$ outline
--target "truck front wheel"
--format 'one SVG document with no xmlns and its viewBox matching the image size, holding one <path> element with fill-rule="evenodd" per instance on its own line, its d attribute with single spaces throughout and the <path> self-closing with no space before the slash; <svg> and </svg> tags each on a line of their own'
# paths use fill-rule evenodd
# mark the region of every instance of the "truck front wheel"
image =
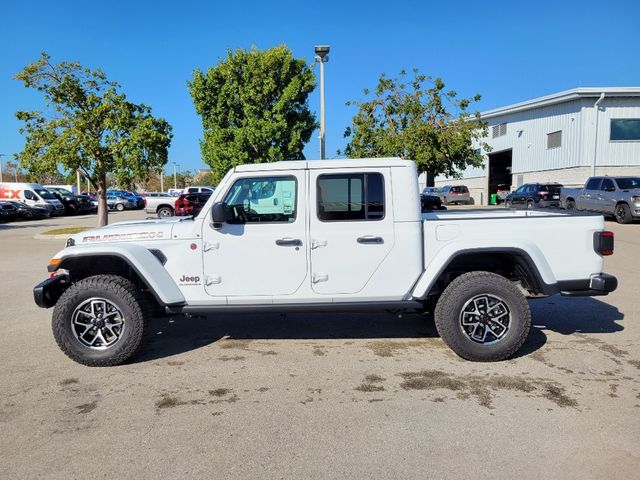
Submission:
<svg viewBox="0 0 640 480">
<path fill-rule="evenodd" d="M 615 209 L 615 218 L 618 223 L 623 224 L 627 224 L 632 223 L 633 219 L 629 206 L 624 203 L 620 203 L 622 204 L 617 205 Z"/>
<path fill-rule="evenodd" d="M 142 308 L 143 300 L 137 289 L 128 279 L 114 275 L 96 275 L 76 282 L 63 293 L 54 309 L 52 321 L 53 333 L 57 343 L 64 353 L 74 361 L 89 366 L 111 366 L 123 363 L 135 354 L 141 346 L 146 322 L 145 315 Z"/>
<path fill-rule="evenodd" d="M 495 273 L 479 271 L 462 274 L 450 283 L 439 298 L 434 315 L 437 330 L 444 342 L 460 357 L 473 361 L 499 361 L 510 357 L 522 346 L 529 333 L 531 318 L 528 302 L 518 288 L 509 280 Z"/>
</svg>

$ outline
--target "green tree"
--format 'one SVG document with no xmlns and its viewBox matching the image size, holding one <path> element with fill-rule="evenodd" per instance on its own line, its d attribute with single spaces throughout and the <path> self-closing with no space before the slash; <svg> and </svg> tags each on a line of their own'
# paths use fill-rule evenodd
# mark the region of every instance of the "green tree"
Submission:
<svg viewBox="0 0 640 480">
<path fill-rule="evenodd" d="M 303 148 L 316 126 L 315 118 L 309 109 L 307 100 L 315 85 L 315 77 L 310 67 L 301 59 L 295 59 L 287 46 L 280 46 L 263 51 L 257 49 L 228 51 L 227 58 L 205 72 L 198 70 L 194 71 L 192 80 L 188 84 L 197 112 L 202 118 L 204 138 L 201 142 L 201 150 L 204 162 L 210 166 L 214 173 L 214 183 L 218 182 L 227 171 L 235 165 L 283 160 L 304 159 Z"/>
<path fill-rule="evenodd" d="M 119 92 L 120 84 L 109 80 L 101 70 L 90 70 L 75 62 L 50 63 L 50 56 L 43 52 L 40 59 L 24 68 L 15 78 L 23 83 L 25 87 L 35 89 L 43 94 L 46 104 L 45 111 L 18 111 L 15 116 L 26 124 L 19 130 L 26 136 L 25 149 L 16 156 L 31 175 L 51 174 L 57 170 L 60 164 L 65 171 L 80 170 L 96 190 L 99 197 L 98 220 L 100 226 L 107 224 L 106 190 L 108 174 L 113 174 L 119 184 L 131 184 L 134 179 L 145 177 L 150 170 L 157 170 L 166 164 L 172 134 L 171 126 L 163 119 L 152 116 L 150 106 L 129 102 L 124 94 Z"/>
<path fill-rule="evenodd" d="M 382 75 L 375 90 L 373 99 L 361 102 L 356 101 L 346 103 L 358 107 L 358 113 L 353 117 L 352 126 L 346 129 L 344 138 L 351 138 L 344 151 L 349 158 L 395 156 L 416 161 L 419 172 L 426 172 L 431 179 L 437 175 L 457 176 L 468 166 L 482 166 L 482 155 L 473 148 L 474 141 L 482 145 L 486 152 L 491 148 L 481 140 L 487 135 L 487 123 L 482 121 L 478 112 L 470 113 L 471 104 L 480 100 L 480 94 L 470 98 L 459 98 L 454 90 L 445 90 L 445 83 L 440 79 L 421 74 L 415 68 L 410 76 L 403 70 L 395 80 Z M 365 88 L 365 96 L 370 94 Z"/>
</svg>

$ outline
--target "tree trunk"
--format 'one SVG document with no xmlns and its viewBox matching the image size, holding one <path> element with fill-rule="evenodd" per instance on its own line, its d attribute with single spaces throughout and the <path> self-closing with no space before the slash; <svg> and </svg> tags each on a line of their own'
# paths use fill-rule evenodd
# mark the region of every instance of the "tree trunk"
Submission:
<svg viewBox="0 0 640 480">
<path fill-rule="evenodd" d="M 429 187 L 433 187 L 435 182 L 435 176 L 430 172 L 426 172 L 426 186 Z"/>
<path fill-rule="evenodd" d="M 98 175 L 98 186 L 97 190 L 98 204 L 98 227 L 106 226 L 108 223 L 108 211 L 106 197 L 106 173 L 102 173 Z"/>
</svg>

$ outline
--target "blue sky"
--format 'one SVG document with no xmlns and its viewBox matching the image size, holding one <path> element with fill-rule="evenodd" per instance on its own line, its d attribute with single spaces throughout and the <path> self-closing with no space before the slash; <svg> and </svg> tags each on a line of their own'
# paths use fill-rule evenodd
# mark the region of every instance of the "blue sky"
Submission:
<svg viewBox="0 0 640 480">
<path fill-rule="evenodd" d="M 88 67 L 104 69 L 110 79 L 118 81 L 131 101 L 151 104 L 154 114 L 166 118 L 175 128 L 169 159 L 188 169 L 203 168 L 198 144 L 203 131 L 186 86 L 195 68 L 205 69 L 216 64 L 229 48 L 266 48 L 286 43 L 297 57 L 313 60 L 313 44 L 330 44 L 332 52 L 326 70 L 326 142 L 328 158 L 344 147 L 343 133 L 355 111 L 345 105 L 346 100 L 363 99 L 362 88 L 375 86 L 379 73 L 394 75 L 402 69 L 419 68 L 422 72 L 443 77 L 447 86 L 466 96 L 481 93 L 480 111 L 578 86 L 640 86 L 640 2 L 636 1 L 477 1 L 313 1 L 136 1 L 82 2 L 60 1 L 52 2 L 3 0 L 0 6 L 0 153 L 9 154 L 20 151 L 23 143 L 14 114 L 17 109 L 38 109 L 43 105 L 40 97 L 11 78 L 45 49 L 55 61 L 78 60 Z M 318 141 L 315 133 L 305 149 L 306 158 L 318 158 Z M 317 90 L 310 98 L 310 109 L 320 114 Z"/>
</svg>

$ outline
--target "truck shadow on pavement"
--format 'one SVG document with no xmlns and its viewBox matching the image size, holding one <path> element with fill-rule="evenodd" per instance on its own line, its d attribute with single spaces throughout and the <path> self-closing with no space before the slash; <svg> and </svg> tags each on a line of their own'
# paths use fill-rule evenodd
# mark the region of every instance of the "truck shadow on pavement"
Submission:
<svg viewBox="0 0 640 480">
<path fill-rule="evenodd" d="M 245 314 L 198 316 L 194 317 L 174 316 L 155 318 L 150 322 L 149 341 L 133 362 L 144 362 L 172 356 L 204 347 L 225 338 L 236 340 L 292 340 L 438 338 L 432 316 L 414 313 L 400 315 L 384 312 L 369 313 L 345 313 Z M 528 339 L 515 357 L 525 356 L 541 348 L 547 341 L 547 331 L 564 335 L 579 333 L 613 333 L 621 331 L 625 328 L 617 322 L 625 317 L 616 307 L 591 297 L 568 298 L 555 296 L 530 302 L 532 314 L 532 326 Z"/>
</svg>

